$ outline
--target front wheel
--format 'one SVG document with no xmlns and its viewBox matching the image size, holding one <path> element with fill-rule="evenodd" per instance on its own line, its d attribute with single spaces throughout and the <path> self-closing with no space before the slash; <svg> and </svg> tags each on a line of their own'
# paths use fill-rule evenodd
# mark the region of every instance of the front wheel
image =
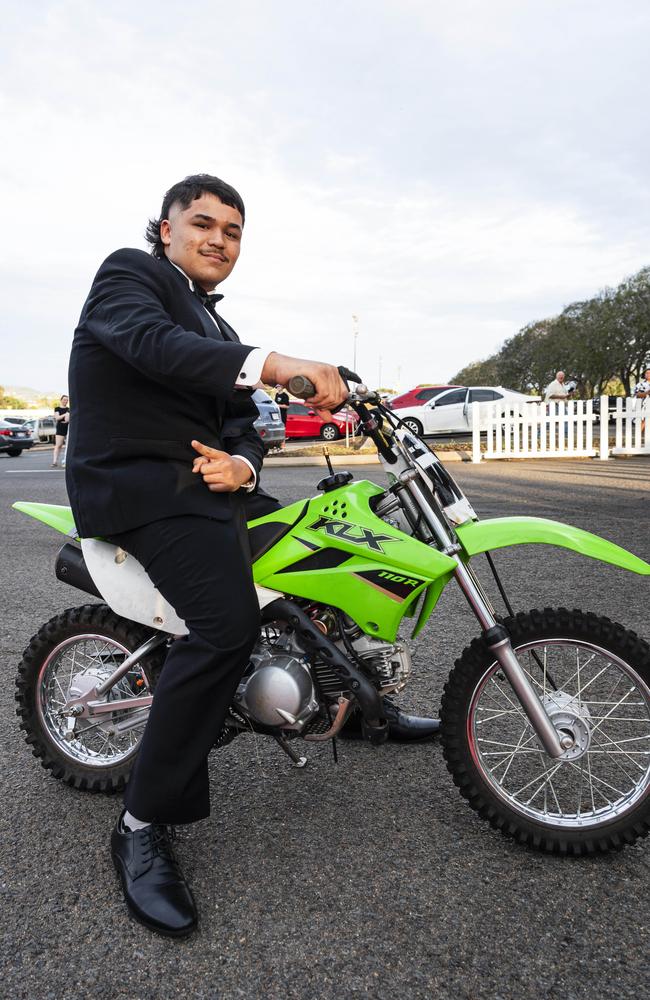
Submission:
<svg viewBox="0 0 650 1000">
<path fill-rule="evenodd" d="M 474 640 L 456 663 L 445 686 L 441 712 L 444 755 L 455 783 L 477 813 L 499 831 L 526 845 L 552 853 L 580 855 L 619 849 L 647 835 L 650 828 L 650 646 L 637 635 L 606 618 L 578 610 L 546 608 L 505 620 L 519 659 L 558 730 L 572 738 L 572 747 L 555 761 L 543 751 L 528 720 L 494 657 L 482 640 Z"/>
</svg>

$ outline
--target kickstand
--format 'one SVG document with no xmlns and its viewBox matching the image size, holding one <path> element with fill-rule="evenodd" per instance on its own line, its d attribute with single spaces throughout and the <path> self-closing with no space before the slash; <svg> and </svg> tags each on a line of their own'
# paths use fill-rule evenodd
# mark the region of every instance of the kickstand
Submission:
<svg viewBox="0 0 650 1000">
<path fill-rule="evenodd" d="M 292 761 L 295 767 L 302 768 L 306 766 L 308 759 L 306 756 L 299 756 L 290 745 L 286 738 L 278 733 L 274 734 L 274 738 L 280 747 Z"/>
</svg>

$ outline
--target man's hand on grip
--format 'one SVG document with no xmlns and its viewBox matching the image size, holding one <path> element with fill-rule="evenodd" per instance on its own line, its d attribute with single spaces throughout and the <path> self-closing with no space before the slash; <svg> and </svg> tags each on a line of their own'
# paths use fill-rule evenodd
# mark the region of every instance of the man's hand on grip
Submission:
<svg viewBox="0 0 650 1000">
<path fill-rule="evenodd" d="M 293 376 L 302 375 L 309 379 L 315 386 L 316 394 L 306 401 L 326 419 L 330 419 L 332 410 L 348 399 L 348 390 L 337 369 L 331 365 L 283 355 L 273 351 L 267 358 L 262 373 L 262 381 L 266 383 L 286 386 Z"/>
</svg>

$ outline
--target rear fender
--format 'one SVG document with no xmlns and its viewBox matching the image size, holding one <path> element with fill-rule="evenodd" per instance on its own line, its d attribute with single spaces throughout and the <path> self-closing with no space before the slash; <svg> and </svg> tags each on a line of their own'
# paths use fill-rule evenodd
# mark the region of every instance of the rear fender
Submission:
<svg viewBox="0 0 650 1000">
<path fill-rule="evenodd" d="M 42 522 L 60 532 L 72 538 L 78 539 L 78 535 L 71 509 L 69 506 L 17 501 L 12 505 L 13 509 L 26 514 Z"/>
<path fill-rule="evenodd" d="M 548 544 L 568 549 L 588 557 L 643 575 L 650 575 L 650 564 L 619 546 L 594 534 L 563 523 L 541 518 L 529 517 L 504 517 L 467 523 L 456 528 L 457 534 L 466 555 L 471 557 L 490 550 L 522 544 Z"/>
</svg>

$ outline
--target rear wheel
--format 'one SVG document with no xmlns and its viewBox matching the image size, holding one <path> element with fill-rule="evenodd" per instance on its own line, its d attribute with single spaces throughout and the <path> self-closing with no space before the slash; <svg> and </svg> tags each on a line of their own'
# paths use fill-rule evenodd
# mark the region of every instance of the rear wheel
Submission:
<svg viewBox="0 0 650 1000">
<path fill-rule="evenodd" d="M 23 449 L 19 448 L 10 448 L 12 449 L 8 449 L 7 454 L 11 457 L 20 457 L 22 454 Z"/>
<path fill-rule="evenodd" d="M 473 808 L 494 827 L 523 844 L 549 852 L 578 855 L 619 849 L 646 835 L 650 829 L 650 647 L 633 632 L 595 614 L 560 608 L 521 614 L 505 621 L 519 658 L 557 728 L 572 738 L 573 746 L 555 761 L 543 751 L 499 665 L 482 640 L 475 640 L 456 663 L 445 686 L 441 713 L 444 754 L 453 779 Z"/>
<path fill-rule="evenodd" d="M 326 423 L 321 427 L 320 435 L 323 440 L 330 441 L 338 440 L 340 436 L 339 428 L 334 423 Z"/>
<path fill-rule="evenodd" d="M 150 630 L 117 616 L 106 605 L 98 604 L 71 609 L 47 622 L 30 642 L 19 665 L 16 681 L 17 713 L 27 742 L 42 765 L 56 777 L 77 788 L 106 792 L 119 791 L 126 783 L 137 752 L 148 713 L 146 709 L 122 709 L 92 718 L 71 718 L 62 711 L 67 701 L 83 695 L 110 676 L 113 671 L 152 634 Z M 152 692 L 166 652 L 163 645 L 139 663 L 106 694 L 105 701 L 128 700 Z"/>
<path fill-rule="evenodd" d="M 410 431 L 417 436 L 421 436 L 423 433 L 423 427 L 421 423 L 416 419 L 412 417 L 404 418 L 402 422 L 408 429 Z"/>
</svg>

